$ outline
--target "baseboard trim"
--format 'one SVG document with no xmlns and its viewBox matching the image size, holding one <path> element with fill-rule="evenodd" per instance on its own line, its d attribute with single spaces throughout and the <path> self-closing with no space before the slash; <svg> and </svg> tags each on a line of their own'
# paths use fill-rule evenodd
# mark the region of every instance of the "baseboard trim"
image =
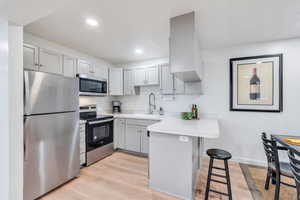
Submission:
<svg viewBox="0 0 300 200">
<path fill-rule="evenodd" d="M 266 167 L 267 165 L 267 163 L 263 161 L 249 159 L 245 158 L 233 157 L 232 160 L 233 161 L 244 164 L 253 165 L 257 166 Z"/>
<path fill-rule="evenodd" d="M 267 163 L 263 161 L 258 160 L 254 160 L 245 158 L 237 157 L 232 157 L 231 161 L 237 162 L 239 163 L 251 165 L 263 167 L 267 167 Z M 205 154 L 204 156 L 208 158 L 209 157 Z"/>
</svg>

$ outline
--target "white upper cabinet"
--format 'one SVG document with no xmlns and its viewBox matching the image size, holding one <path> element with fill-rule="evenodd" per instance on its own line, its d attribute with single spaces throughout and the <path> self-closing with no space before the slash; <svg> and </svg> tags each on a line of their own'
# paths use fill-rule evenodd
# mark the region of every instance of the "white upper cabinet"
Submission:
<svg viewBox="0 0 300 200">
<path fill-rule="evenodd" d="M 65 56 L 64 54 L 63 59 L 63 72 L 64 76 L 69 77 L 76 77 L 76 58 L 71 57 L 69 56 Z"/>
<path fill-rule="evenodd" d="M 156 66 L 152 66 L 154 67 L 148 67 L 139 69 L 135 69 L 134 79 L 136 87 L 137 86 L 154 85 L 158 85 L 159 83 L 159 78 L 158 67 Z"/>
<path fill-rule="evenodd" d="M 169 65 L 162 65 L 161 68 L 161 73 L 160 90 L 161 94 L 174 94 L 174 77 L 170 72 Z"/>
<path fill-rule="evenodd" d="M 143 69 L 136 69 L 134 72 L 134 84 L 137 86 L 141 86 L 146 84 L 146 73 L 145 71 L 147 70 Z"/>
<path fill-rule="evenodd" d="M 169 43 L 170 47 L 170 58 L 169 56 L 170 64 L 170 68 L 171 72 L 178 78 L 182 80 L 187 82 L 200 81 L 202 74 L 202 68 L 200 59 L 198 35 L 196 32 L 197 31 L 196 24 L 196 19 L 199 17 L 195 17 L 195 12 L 191 12 L 180 16 L 174 17 L 170 19 L 170 39 Z"/>
<path fill-rule="evenodd" d="M 126 69 L 124 69 L 124 95 L 135 95 L 138 93 L 138 89 L 139 88 L 135 87 L 134 76 L 134 70 Z"/>
<path fill-rule="evenodd" d="M 175 78 L 173 74 L 171 74 L 169 65 L 167 64 L 161 66 L 161 73 L 160 90 L 161 94 L 166 94 L 164 95 L 173 94 L 184 94 L 185 92 L 185 85 L 184 81 L 181 80 L 176 77 Z"/>
<path fill-rule="evenodd" d="M 159 74 L 158 67 L 156 66 L 152 67 L 150 67 L 146 69 L 146 84 L 149 85 L 155 85 L 159 84 Z"/>
<path fill-rule="evenodd" d="M 39 66 L 38 59 L 38 47 L 32 45 L 24 44 L 23 47 L 23 61 L 24 69 L 34 70 L 38 70 L 38 64 Z"/>
<path fill-rule="evenodd" d="M 77 73 L 79 74 L 83 74 L 90 75 L 94 73 L 94 68 L 90 62 L 80 59 L 78 60 L 77 69 Z"/>
<path fill-rule="evenodd" d="M 62 59 L 62 55 L 51 50 L 40 48 L 39 51 L 39 71 L 51 73 L 58 74 L 63 74 Z"/>
<path fill-rule="evenodd" d="M 185 82 L 183 80 L 179 79 L 176 77 L 174 77 L 174 93 L 177 94 L 184 94 L 185 92 Z M 191 82 L 191 84 L 195 84 L 199 82 Z"/>
<path fill-rule="evenodd" d="M 108 80 L 108 67 L 104 66 L 95 66 L 94 69 L 94 77 L 102 79 Z"/>
<path fill-rule="evenodd" d="M 110 68 L 109 71 L 109 89 L 110 95 L 115 96 L 123 95 L 123 68 Z"/>
</svg>

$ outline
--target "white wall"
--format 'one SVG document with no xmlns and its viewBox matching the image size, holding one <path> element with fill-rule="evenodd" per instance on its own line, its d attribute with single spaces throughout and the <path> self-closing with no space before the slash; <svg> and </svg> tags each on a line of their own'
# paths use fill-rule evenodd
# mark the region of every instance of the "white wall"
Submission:
<svg viewBox="0 0 300 200">
<path fill-rule="evenodd" d="M 300 77 L 299 55 L 300 49 L 300 39 L 290 40 L 239 46 L 228 48 L 205 50 L 200 53 L 205 65 L 204 72 L 204 77 L 202 83 L 203 95 L 191 95 L 193 96 L 181 95 L 177 96 L 174 101 L 161 101 L 157 102 L 168 112 L 172 113 L 181 112 L 189 109 L 190 104 L 197 103 L 199 106 L 201 116 L 207 117 L 215 117 L 220 120 L 221 134 L 220 138 L 216 140 L 206 141 L 207 148 L 212 147 L 222 148 L 229 151 L 233 154 L 233 158 L 238 161 L 262 165 L 265 164 L 265 157 L 260 139 L 261 132 L 265 131 L 271 134 L 283 134 L 300 135 L 300 124 L 298 121 L 300 114 Z M 284 53 L 283 68 L 283 92 L 284 96 L 283 100 L 284 110 L 282 113 L 267 113 L 245 112 L 229 112 L 229 58 L 236 57 L 253 56 L 267 54 L 274 54 L 276 53 Z M 154 91 L 158 94 L 158 88 L 142 88 L 140 96 L 122 97 L 120 99 L 123 103 L 123 110 L 130 110 L 135 109 L 140 110 L 147 110 L 148 104 L 148 96 L 149 92 Z"/>
<path fill-rule="evenodd" d="M 9 37 L 9 86 L 9 124 L 10 132 L 9 130 L 10 141 L 9 146 L 10 144 L 10 157 L 9 155 L 10 160 L 9 165 L 10 163 L 10 200 L 21 200 L 23 197 L 23 134 L 19 134 L 23 132 L 23 47 L 23 27 L 13 25 L 9 25 Z"/>
<path fill-rule="evenodd" d="M 8 49 L 8 23 L 0 20 L 0 91 L 1 95 L 0 102 L 0 111 L 1 109 L 0 118 L 1 135 L 0 146 L 1 157 L 0 174 L 1 179 L 0 184 L 0 199 L 7 200 L 9 199 L 9 171 L 10 173 L 9 166 L 9 83 L 8 76 L 9 78 Z"/>
<path fill-rule="evenodd" d="M 96 66 L 99 68 L 103 69 L 102 71 L 103 77 L 109 78 L 108 77 L 108 68 L 110 67 L 114 67 L 112 64 L 102 59 L 87 55 L 77 50 L 72 49 L 61 45 L 51 41 L 41 38 L 30 33 L 24 32 L 24 42 L 30 44 L 34 45 L 61 53 L 65 55 L 73 56 L 74 57 L 87 60 L 91 62 Z M 111 109 L 111 105 L 112 97 L 80 97 L 79 101 L 80 105 L 84 105 L 97 104 L 98 109 L 101 111 L 110 112 L 112 108 Z"/>
</svg>

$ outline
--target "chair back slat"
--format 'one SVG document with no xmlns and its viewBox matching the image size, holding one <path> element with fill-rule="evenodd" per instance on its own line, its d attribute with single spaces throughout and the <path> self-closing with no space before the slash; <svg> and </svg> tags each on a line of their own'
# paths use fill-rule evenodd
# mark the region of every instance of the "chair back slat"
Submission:
<svg viewBox="0 0 300 200">
<path fill-rule="evenodd" d="M 293 173 L 295 180 L 299 186 L 300 182 L 300 153 L 292 149 L 289 149 L 288 156 L 290 160 L 290 163 L 291 169 Z"/>
<path fill-rule="evenodd" d="M 266 157 L 267 157 L 268 165 L 271 165 L 269 164 L 274 163 L 276 168 L 276 171 L 280 172 L 280 168 L 278 152 L 276 141 L 273 139 L 268 139 L 266 135 L 266 133 L 262 133 L 262 135 L 261 137 L 265 153 Z"/>
</svg>

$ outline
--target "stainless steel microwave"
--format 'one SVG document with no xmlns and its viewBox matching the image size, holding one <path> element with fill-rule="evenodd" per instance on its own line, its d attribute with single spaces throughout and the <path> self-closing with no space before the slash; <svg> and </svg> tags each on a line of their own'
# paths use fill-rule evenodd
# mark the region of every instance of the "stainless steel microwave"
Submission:
<svg viewBox="0 0 300 200">
<path fill-rule="evenodd" d="M 100 79 L 92 77 L 82 74 L 77 74 L 77 76 L 79 79 L 79 95 L 82 96 L 103 96 L 107 95 L 108 87 L 107 80 L 103 79 Z"/>
</svg>

